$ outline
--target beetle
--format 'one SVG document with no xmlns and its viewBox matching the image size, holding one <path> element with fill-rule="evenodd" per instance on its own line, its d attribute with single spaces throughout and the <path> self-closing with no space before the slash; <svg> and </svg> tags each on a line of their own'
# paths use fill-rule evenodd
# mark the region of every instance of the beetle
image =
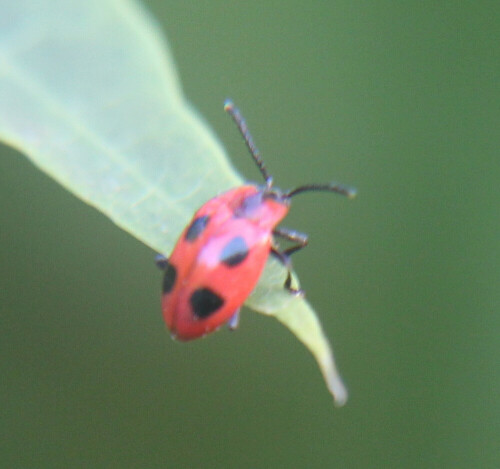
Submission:
<svg viewBox="0 0 500 469">
<path fill-rule="evenodd" d="M 304 296 L 303 290 L 292 287 L 291 263 L 290 256 L 307 245 L 308 241 L 307 235 L 291 230 L 276 228 L 289 211 L 291 198 L 298 194 L 310 191 L 326 191 L 341 194 L 351 198 L 355 196 L 355 189 L 336 183 L 303 185 L 288 191 L 282 191 L 273 186 L 273 179 L 268 172 L 257 148 L 254 143 L 244 119 L 231 100 L 226 100 L 224 108 L 236 124 L 264 180 L 264 185 L 246 184 L 232 189 L 206 202 L 194 215 L 191 221 L 181 234 L 169 258 L 158 256 L 157 264 L 164 271 L 162 290 L 162 308 L 164 319 L 174 338 L 185 341 L 201 337 L 217 329 L 226 322 L 231 330 L 238 326 L 240 308 L 255 287 L 263 270 L 269 255 L 275 256 L 285 267 L 288 272 L 283 287 L 293 295 Z M 282 250 L 276 242 L 279 238 L 292 242 L 291 246 Z"/>
</svg>

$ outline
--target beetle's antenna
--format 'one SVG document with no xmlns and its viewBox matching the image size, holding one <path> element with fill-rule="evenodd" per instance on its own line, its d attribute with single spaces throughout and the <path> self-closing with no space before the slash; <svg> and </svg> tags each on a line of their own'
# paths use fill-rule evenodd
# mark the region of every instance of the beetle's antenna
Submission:
<svg viewBox="0 0 500 469">
<path fill-rule="evenodd" d="M 253 141 L 246 123 L 239 110 L 230 99 L 227 99 L 224 104 L 224 109 L 231 117 L 237 126 L 247 146 L 265 181 L 268 190 L 271 188 L 273 181 L 272 176 L 270 176 L 260 155 L 260 153 Z"/>
<path fill-rule="evenodd" d="M 310 184 L 301 186 L 291 190 L 282 195 L 286 198 L 290 198 L 300 193 L 310 191 L 325 191 L 334 192 L 348 197 L 349 198 L 354 198 L 356 195 L 356 190 L 352 187 L 346 185 L 334 183 L 330 183 L 328 184 Z"/>
</svg>

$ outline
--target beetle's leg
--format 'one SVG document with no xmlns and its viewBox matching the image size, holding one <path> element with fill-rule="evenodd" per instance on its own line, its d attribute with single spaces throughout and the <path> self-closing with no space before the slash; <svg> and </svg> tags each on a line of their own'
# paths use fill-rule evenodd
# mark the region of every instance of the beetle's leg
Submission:
<svg viewBox="0 0 500 469">
<path fill-rule="evenodd" d="M 229 320 L 228 319 L 227 325 L 229 330 L 233 331 L 237 328 L 239 324 L 240 314 L 240 308 L 238 308 L 233 314 Z"/>
<path fill-rule="evenodd" d="M 155 258 L 155 262 L 158 268 L 163 271 L 164 270 L 165 270 L 168 264 L 168 258 L 161 254 L 158 254 Z"/>
<path fill-rule="evenodd" d="M 284 265 L 287 270 L 287 275 L 286 279 L 284 283 L 284 288 L 288 290 L 292 294 L 295 296 L 302 297 L 306 294 L 302 289 L 296 289 L 291 286 L 292 280 L 291 270 L 292 270 L 291 262 L 288 254 L 277 249 L 276 247 L 272 246 L 270 253 L 274 256 Z"/>
<path fill-rule="evenodd" d="M 308 237 L 306 234 L 302 233 L 292 230 L 282 228 L 273 230 L 273 235 L 284 239 L 293 242 L 297 243 L 297 244 L 288 248 L 283 251 L 284 254 L 288 256 L 305 247 L 308 243 Z"/>
</svg>

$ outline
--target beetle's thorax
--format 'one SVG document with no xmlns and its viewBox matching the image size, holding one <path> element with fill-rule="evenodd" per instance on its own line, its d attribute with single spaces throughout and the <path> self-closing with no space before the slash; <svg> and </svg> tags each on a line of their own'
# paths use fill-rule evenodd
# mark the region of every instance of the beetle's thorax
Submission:
<svg viewBox="0 0 500 469">
<path fill-rule="evenodd" d="M 234 217 L 244 218 L 261 226 L 271 228 L 277 225 L 286 215 L 289 209 L 289 199 L 285 198 L 279 190 L 252 186 L 255 190 L 242 192 L 242 196 L 234 201 L 233 210 Z"/>
</svg>

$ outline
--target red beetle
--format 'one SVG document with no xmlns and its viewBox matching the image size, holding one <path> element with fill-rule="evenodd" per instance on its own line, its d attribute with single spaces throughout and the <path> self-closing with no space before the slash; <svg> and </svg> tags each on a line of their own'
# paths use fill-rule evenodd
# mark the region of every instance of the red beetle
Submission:
<svg viewBox="0 0 500 469">
<path fill-rule="evenodd" d="M 206 202 L 195 214 L 192 220 L 181 235 L 169 259 L 159 256 L 156 263 L 164 270 L 162 305 L 164 318 L 173 336 L 181 340 L 191 340 L 205 335 L 227 323 L 232 330 L 237 327 L 240 308 L 255 287 L 264 268 L 269 254 L 276 256 L 286 267 L 288 273 L 283 286 L 293 295 L 303 295 L 303 291 L 292 288 L 290 255 L 307 245 L 307 236 L 294 231 L 275 228 L 289 211 L 291 197 L 305 191 L 329 191 L 352 197 L 356 194 L 353 189 L 340 184 L 306 185 L 285 192 L 273 187 L 273 179 L 268 173 L 241 114 L 231 101 L 226 101 L 224 107 L 237 125 L 265 181 L 265 185 L 261 186 L 250 184 L 232 189 Z M 281 251 L 274 238 L 282 238 L 295 244 Z"/>
</svg>

